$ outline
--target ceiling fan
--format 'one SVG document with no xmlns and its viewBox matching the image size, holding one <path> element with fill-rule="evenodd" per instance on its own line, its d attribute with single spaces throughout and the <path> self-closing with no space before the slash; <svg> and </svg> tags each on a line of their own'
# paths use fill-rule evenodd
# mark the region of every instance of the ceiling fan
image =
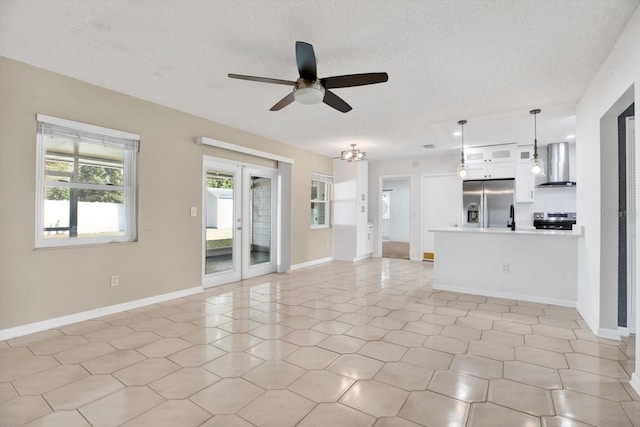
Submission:
<svg viewBox="0 0 640 427">
<path fill-rule="evenodd" d="M 336 76 L 323 78 L 317 78 L 317 63 L 312 44 L 296 41 L 296 60 L 300 78 L 294 81 L 234 74 L 228 74 L 228 77 L 238 79 L 260 82 L 293 86 L 293 91 L 275 104 L 269 111 L 278 111 L 295 101 L 305 104 L 314 104 L 322 102 L 343 113 L 350 111 L 352 107 L 329 89 L 359 86 L 381 83 L 388 81 L 388 76 L 386 72 L 374 73 L 366 73 Z"/>
</svg>

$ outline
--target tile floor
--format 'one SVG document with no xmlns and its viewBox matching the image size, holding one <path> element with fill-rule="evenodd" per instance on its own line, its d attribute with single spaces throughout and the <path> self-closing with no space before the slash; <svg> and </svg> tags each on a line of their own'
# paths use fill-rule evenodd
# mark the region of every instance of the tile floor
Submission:
<svg viewBox="0 0 640 427">
<path fill-rule="evenodd" d="M 280 275 L 274 274 L 208 290 L 197 295 L 0 342 L 0 426 L 200 426 L 207 427 L 366 426 L 389 427 L 414 426 L 502 426 L 515 427 L 640 426 L 640 399 L 628 384 L 635 358 L 633 340 L 612 341 L 595 337 L 574 309 L 431 290 L 432 264 L 392 259 L 374 259 L 355 264 L 336 262 Z"/>
</svg>

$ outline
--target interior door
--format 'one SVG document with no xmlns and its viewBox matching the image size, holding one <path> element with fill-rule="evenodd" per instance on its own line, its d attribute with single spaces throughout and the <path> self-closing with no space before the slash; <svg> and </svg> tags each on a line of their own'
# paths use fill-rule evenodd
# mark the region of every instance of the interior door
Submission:
<svg viewBox="0 0 640 427">
<path fill-rule="evenodd" d="M 228 162 L 211 160 L 205 162 L 204 172 L 205 178 L 203 201 L 203 286 L 208 287 L 232 282 L 274 272 L 276 271 L 276 221 L 277 171 L 270 168 L 262 168 Z"/>
<path fill-rule="evenodd" d="M 276 221 L 277 171 L 270 169 L 244 167 L 243 176 L 243 187 L 242 242 L 242 278 L 244 279 L 271 273 L 276 271 Z"/>
</svg>

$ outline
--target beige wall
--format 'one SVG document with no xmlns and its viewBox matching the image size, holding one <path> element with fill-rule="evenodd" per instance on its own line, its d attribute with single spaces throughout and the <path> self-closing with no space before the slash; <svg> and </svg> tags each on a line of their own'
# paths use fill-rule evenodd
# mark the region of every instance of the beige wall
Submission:
<svg viewBox="0 0 640 427">
<path fill-rule="evenodd" d="M 0 329 L 12 327 L 193 287 L 201 285 L 202 164 L 204 155 L 243 160 L 251 159 L 225 150 L 195 144 L 195 136 L 205 136 L 288 157 L 293 158 L 292 230 L 291 263 L 296 264 L 331 256 L 331 229 L 311 230 L 309 207 L 311 171 L 332 174 L 332 159 L 213 122 L 4 58 L 0 60 Z M 141 135 L 141 147 L 138 159 L 138 241 L 134 243 L 70 248 L 34 249 L 36 138 L 36 113 L 44 114 L 130 132 Z M 108 280 L 111 274 L 120 275 L 120 286 L 111 288 Z M 190 206 L 198 206 L 198 217 L 190 217 Z"/>
</svg>

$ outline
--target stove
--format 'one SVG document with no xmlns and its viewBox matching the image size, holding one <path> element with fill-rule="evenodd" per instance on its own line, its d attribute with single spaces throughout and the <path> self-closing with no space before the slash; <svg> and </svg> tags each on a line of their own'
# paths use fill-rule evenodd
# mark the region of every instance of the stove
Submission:
<svg viewBox="0 0 640 427">
<path fill-rule="evenodd" d="M 573 225 L 576 224 L 576 212 L 534 212 L 533 224 L 536 229 L 559 230 L 571 230 Z"/>
</svg>

